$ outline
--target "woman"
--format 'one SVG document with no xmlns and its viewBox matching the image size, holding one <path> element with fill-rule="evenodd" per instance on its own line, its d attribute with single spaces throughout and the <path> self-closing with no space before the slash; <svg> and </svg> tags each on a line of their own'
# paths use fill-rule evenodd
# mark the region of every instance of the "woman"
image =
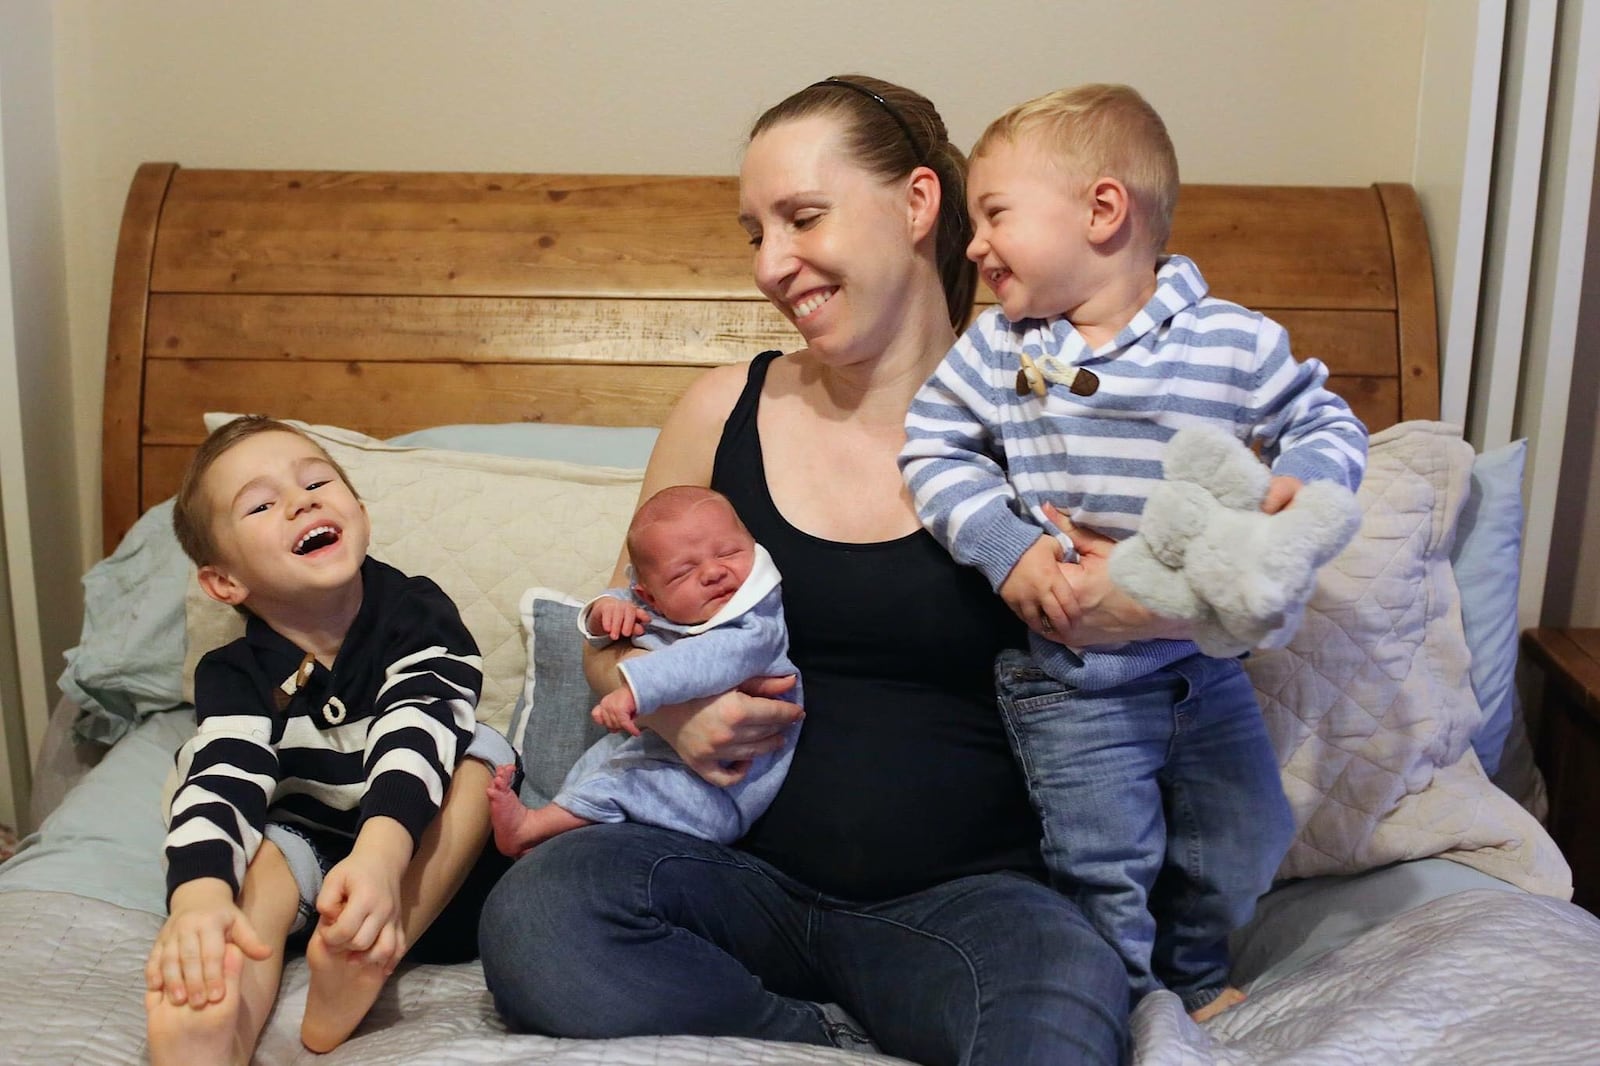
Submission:
<svg viewBox="0 0 1600 1066">
<path fill-rule="evenodd" d="M 964 162 L 926 98 L 876 79 L 858 76 L 813 84 L 758 119 L 741 168 L 741 221 L 755 245 L 756 284 L 802 333 L 804 349 L 710 372 L 696 382 L 664 425 L 641 493 L 673 484 L 709 485 L 727 495 L 781 571 L 792 656 L 805 680 L 805 722 L 786 783 L 767 815 L 732 849 L 631 823 L 589 827 L 539 846 L 504 877 L 486 906 L 480 936 L 485 972 L 498 1008 L 511 1027 L 579 1038 L 671 1033 L 727 1035 L 860 1047 L 840 1003 L 886 1052 L 924 1063 L 1116 1062 L 1127 1050 L 1127 986 L 1121 963 L 1070 902 L 1042 884 L 1038 829 L 994 706 L 992 658 L 1026 633 L 977 572 L 959 568 L 920 526 L 896 466 L 909 399 L 943 356 L 969 313 L 975 282 L 962 189 Z M 668 709 L 645 721 L 710 781 L 736 781 L 747 758 L 772 750 L 798 710 L 773 696 L 793 682 L 771 678 L 711 701 Z M 1125 600 L 1094 572 L 1083 584 L 1086 634 L 1123 638 L 1149 622 Z M 616 686 L 614 650 L 592 656 L 589 679 L 601 692 Z"/>
</svg>

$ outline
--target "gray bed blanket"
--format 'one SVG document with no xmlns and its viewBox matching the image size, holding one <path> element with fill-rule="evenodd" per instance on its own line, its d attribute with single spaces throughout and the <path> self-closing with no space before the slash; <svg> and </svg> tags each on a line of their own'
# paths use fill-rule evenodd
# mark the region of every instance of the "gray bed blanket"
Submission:
<svg viewBox="0 0 1600 1066">
<path fill-rule="evenodd" d="M 1192 1024 L 1169 992 L 1149 996 L 1135 1012 L 1136 1063 L 1142 1066 L 1359 1066 L 1421 1064 L 1534 1066 L 1600 1063 L 1600 922 L 1569 904 L 1519 893 L 1470 890 L 1433 901 L 1384 924 L 1263 990 L 1203 1028 Z M 574 1066 L 839 1066 L 896 1061 L 823 1048 L 726 1038 L 670 1037 L 596 1041 L 559 1040 L 508 1033 L 496 1017 L 477 965 L 403 967 L 353 1038 L 328 1056 L 313 1056 L 298 1044 L 298 1019 L 306 988 L 306 967 L 297 959 L 288 967 L 278 1008 L 268 1023 L 256 1060 L 264 1066 L 427 1063 Z M 0 1047 L 8 1064 L 119 1064 L 144 1062 L 141 964 L 161 920 L 157 916 L 66 893 L 12 890 L 0 896 Z"/>
</svg>

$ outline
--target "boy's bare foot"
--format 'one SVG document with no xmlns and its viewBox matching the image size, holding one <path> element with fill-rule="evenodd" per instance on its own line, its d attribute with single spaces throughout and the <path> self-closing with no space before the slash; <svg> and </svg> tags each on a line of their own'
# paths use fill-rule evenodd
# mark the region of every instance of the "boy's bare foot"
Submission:
<svg viewBox="0 0 1600 1066">
<path fill-rule="evenodd" d="M 518 858 L 538 844 L 556 835 L 592 823 L 552 804 L 536 809 L 527 808 L 510 786 L 515 767 L 507 765 L 497 767 L 494 777 L 487 787 L 492 830 L 497 849 L 507 857 Z"/>
<path fill-rule="evenodd" d="M 362 1021 L 376 1000 L 388 976 L 382 967 L 357 961 L 350 953 L 332 951 L 319 934 L 313 934 L 307 945 L 305 954 L 310 978 L 301 1030 L 301 1042 L 312 1052 L 325 1053 L 341 1045 Z"/>
<path fill-rule="evenodd" d="M 189 1066 L 196 1063 L 244 1063 L 248 1058 L 239 1042 L 238 1026 L 242 1002 L 239 983 L 245 957 L 237 946 L 230 943 L 225 949 L 223 959 L 224 996 L 220 1001 L 195 1008 L 188 1004 L 174 1005 L 167 999 L 164 990 L 146 991 L 147 1034 L 151 1066 Z"/>
<path fill-rule="evenodd" d="M 1232 986 L 1227 986 L 1210 1002 L 1190 1013 L 1192 1020 L 1198 1024 L 1202 1024 L 1234 1006 L 1245 1001 L 1248 997 L 1243 991 Z"/>
</svg>

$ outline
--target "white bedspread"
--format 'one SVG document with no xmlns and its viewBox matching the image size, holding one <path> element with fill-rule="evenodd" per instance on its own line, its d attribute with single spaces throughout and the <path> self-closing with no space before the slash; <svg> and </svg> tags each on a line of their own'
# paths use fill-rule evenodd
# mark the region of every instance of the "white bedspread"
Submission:
<svg viewBox="0 0 1600 1066">
<path fill-rule="evenodd" d="M 1360 937 L 1218 1017 L 1204 1029 L 1191 1022 L 1172 993 L 1158 992 L 1141 1003 L 1134 1016 L 1137 1066 L 1401 1066 L 1578 1066 L 1600 1061 L 1600 921 L 1563 902 L 1537 896 L 1473 890 L 1436 900 Z"/>
<path fill-rule="evenodd" d="M 817 1047 L 742 1039 L 687 1037 L 584 1041 L 509 1034 L 496 1016 L 479 965 L 417 966 L 400 969 L 354 1037 L 329 1055 L 315 1055 L 301 1047 L 297 1033 L 308 977 L 303 958 L 286 967 L 283 989 L 253 1061 L 259 1066 L 349 1066 L 355 1064 L 456 1064 L 472 1066 L 845 1066 L 900 1061 Z M 145 1063 L 142 966 L 161 920 L 158 916 L 58 892 L 0 891 L 0 1061 L 9 1066 L 116 1066 Z"/>
<path fill-rule="evenodd" d="M 1145 1066 L 1400 1066 L 1404 1064 L 1549 1066 L 1600 1063 L 1600 923 L 1568 904 L 1516 892 L 1470 891 L 1439 899 L 1399 917 L 1263 991 L 1203 1029 L 1190 1022 L 1173 995 L 1158 992 L 1135 1013 L 1136 1062 Z M 894 1061 L 821 1048 L 746 1040 L 685 1037 L 574 1042 L 508 1034 L 496 1017 L 476 964 L 401 970 L 355 1037 L 327 1057 L 303 1051 L 296 1035 L 307 980 L 303 962 L 295 961 L 286 972 L 285 988 L 255 1060 L 263 1066 L 372 1063 L 532 1064 L 539 1066 L 836 1066 Z M 96 1066 L 144 1062 L 141 963 L 159 924 L 159 917 L 62 892 L 0 892 L 0 1048 L 7 1065 L 75 1063 Z"/>
</svg>

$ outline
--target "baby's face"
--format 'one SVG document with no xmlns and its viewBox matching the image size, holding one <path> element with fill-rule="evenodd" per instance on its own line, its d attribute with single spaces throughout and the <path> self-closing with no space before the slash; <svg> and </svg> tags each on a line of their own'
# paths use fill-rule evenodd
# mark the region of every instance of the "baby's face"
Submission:
<svg viewBox="0 0 1600 1066">
<path fill-rule="evenodd" d="M 681 624 L 696 624 L 710 619 L 734 594 L 750 574 L 755 559 L 754 542 L 725 500 L 707 499 L 675 518 L 657 521 L 635 532 L 633 561 L 638 579 L 637 591 L 661 616 Z"/>
</svg>

